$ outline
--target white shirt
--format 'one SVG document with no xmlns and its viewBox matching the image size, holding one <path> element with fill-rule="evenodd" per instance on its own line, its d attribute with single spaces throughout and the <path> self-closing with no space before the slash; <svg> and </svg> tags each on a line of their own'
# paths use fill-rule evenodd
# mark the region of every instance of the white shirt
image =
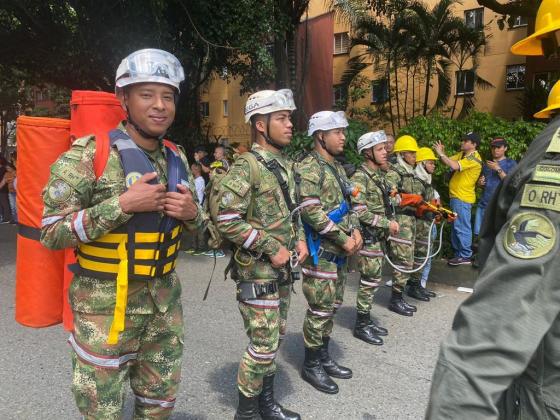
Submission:
<svg viewBox="0 0 560 420">
<path fill-rule="evenodd" d="M 204 199 L 205 185 L 205 181 L 203 177 L 201 176 L 197 176 L 194 181 L 195 183 L 195 187 L 199 203 L 203 203 Z"/>
</svg>

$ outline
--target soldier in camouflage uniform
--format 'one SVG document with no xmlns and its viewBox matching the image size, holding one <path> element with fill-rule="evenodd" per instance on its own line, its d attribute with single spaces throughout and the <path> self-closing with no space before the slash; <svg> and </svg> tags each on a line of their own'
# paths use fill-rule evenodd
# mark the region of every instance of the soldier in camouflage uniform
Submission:
<svg viewBox="0 0 560 420">
<path fill-rule="evenodd" d="M 179 245 L 176 239 L 183 226 L 199 227 L 202 222 L 202 213 L 193 200 L 194 185 L 190 176 L 175 187 L 168 185 L 168 154 L 173 151 L 159 141 L 173 121 L 180 82 L 184 79 L 182 66 L 174 56 L 163 50 L 139 50 L 126 58 L 119 67 L 116 78 L 117 94 L 128 115 L 128 121 L 121 123 L 113 133 L 117 133 L 151 169 L 147 173 L 131 172 L 127 177 L 120 149 L 111 147 L 103 174 L 97 179 L 93 170 L 96 144 L 103 140 L 90 136 L 77 139 L 70 150 L 61 156 L 51 168 L 51 176 L 42 196 L 45 204 L 41 242 L 50 249 L 78 247 L 78 263 L 69 291 L 69 298 L 74 318 L 74 331 L 69 340 L 73 351 L 73 391 L 79 410 L 86 419 L 121 419 L 125 384 L 129 380 L 135 396 L 134 418 L 169 418 L 174 405 L 180 379 L 184 337 L 180 282 L 173 268 Z M 178 225 L 173 229 L 174 245 L 168 248 L 170 257 L 163 259 L 153 254 L 170 242 L 159 242 L 158 219 Z M 145 237 L 140 250 L 134 236 L 126 233 L 128 228 L 150 228 L 132 222 L 148 216 L 156 227 L 154 233 L 135 233 Z M 189 166 L 183 150 L 176 148 L 175 152 L 186 177 Z M 136 271 L 147 267 L 148 271 L 142 276 Z M 165 267 L 158 265 L 164 259 Z"/>
<path fill-rule="evenodd" d="M 414 267 L 417 268 L 423 264 L 428 252 L 428 244 L 433 245 L 435 238 L 433 235 L 428 243 L 430 229 L 432 229 L 432 234 L 437 231 L 433 226 L 432 222 L 436 216 L 427 205 L 421 204 L 416 208 L 416 228 L 414 254 Z M 417 179 L 419 180 L 423 187 L 422 195 L 425 201 L 435 205 L 439 205 L 439 194 L 432 185 L 432 175 L 435 170 L 435 164 L 437 159 L 433 151 L 427 147 L 421 147 L 417 153 L 416 166 L 414 171 Z M 421 279 L 424 274 L 427 278 L 429 272 L 431 261 L 427 261 L 423 269 L 415 272 L 411 274 L 411 280 L 407 290 L 407 294 L 412 297 L 420 300 L 427 301 L 436 296 L 434 292 L 425 288 L 422 284 Z M 433 246 L 430 246 L 430 254 L 434 252 Z"/>
<path fill-rule="evenodd" d="M 261 415 L 263 419 L 300 419 L 299 415 L 282 407 L 274 400 L 273 386 L 276 369 L 275 358 L 279 343 L 279 334 L 281 319 L 286 320 L 291 284 L 290 265 L 297 256 L 303 261 L 308 254 L 301 225 L 295 224 L 291 213 L 295 206 L 295 188 L 293 162 L 282 153 L 282 149 L 290 143 L 292 135 L 291 113 L 295 108 L 291 90 L 285 89 L 277 91 L 260 91 L 250 96 L 245 107 L 246 122 L 251 123 L 253 146 L 251 152 L 240 155 L 221 183 L 219 191 L 220 196 L 217 222 L 220 233 L 234 244 L 232 276 L 236 282 L 239 307 L 250 342 L 240 362 L 237 379 L 239 394 L 239 403 L 234 419 L 257 419 Z M 260 185 L 254 185 L 255 175 L 250 172 L 256 163 L 260 172 Z M 254 165 L 250 165 L 250 159 L 257 160 Z"/>
<path fill-rule="evenodd" d="M 397 155 L 397 163 L 386 173 L 386 179 L 392 190 L 398 192 L 400 200 L 396 218 L 400 228 L 398 234 L 388 238 L 392 257 L 397 267 L 394 271 L 392 283 L 392 296 L 389 306 L 390 310 L 404 316 L 412 316 L 416 310 L 415 306 L 407 303 L 402 296 L 403 291 L 411 275 L 405 272 L 413 269 L 416 219 L 416 208 L 423 200 L 421 194 L 423 188 L 419 180 L 414 176 L 414 167 L 418 148 L 415 138 L 406 135 L 398 138 L 395 144 L 394 151 Z"/>
<path fill-rule="evenodd" d="M 352 198 L 353 209 L 359 217 L 365 246 L 359 251 L 359 260 L 360 282 L 357 295 L 357 316 L 354 331 L 354 336 L 370 344 L 377 345 L 383 345 L 383 339 L 379 336 L 386 336 L 389 332 L 384 328 L 377 325 L 369 318 L 375 293 L 380 285 L 384 251 L 382 243 L 389 234 L 396 235 L 399 230 L 399 225 L 395 220 L 391 210 L 392 206 L 389 188 L 385 182 L 381 168 L 387 163 L 387 152 L 385 148 L 387 141 L 384 131 L 364 133 L 359 139 L 357 145 L 358 151 L 365 159 L 365 163 L 353 174 L 352 181 L 360 193 Z"/>
<path fill-rule="evenodd" d="M 333 157 L 343 152 L 345 140 L 344 130 L 348 124 L 343 112 L 322 111 L 315 114 L 310 118 L 308 134 L 314 138 L 314 150 L 299 164 L 297 169 L 300 180 L 300 201 L 302 220 L 306 225 L 306 236 L 310 254 L 302 267 L 303 277 L 303 291 L 309 306 L 305 318 L 303 328 L 305 351 L 305 360 L 302 372 L 302 378 L 321 391 L 333 394 L 338 392 L 338 386 L 329 376 L 345 379 L 352 377 L 352 371 L 346 367 L 340 366 L 330 357 L 328 349 L 335 311 L 342 304 L 347 272 L 346 256 L 356 253 L 362 244 L 357 217 L 349 212 L 350 208 L 349 197 L 353 191 L 343 168 Z"/>
</svg>

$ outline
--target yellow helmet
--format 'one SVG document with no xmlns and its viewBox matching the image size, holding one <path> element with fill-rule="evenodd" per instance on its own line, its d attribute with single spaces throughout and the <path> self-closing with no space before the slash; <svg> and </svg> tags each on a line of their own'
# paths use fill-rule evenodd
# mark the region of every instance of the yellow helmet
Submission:
<svg viewBox="0 0 560 420">
<path fill-rule="evenodd" d="M 419 149 L 415 138 L 409 135 L 403 135 L 398 138 L 395 143 L 393 152 L 401 152 L 405 151 L 418 152 Z"/>
<path fill-rule="evenodd" d="M 531 56 L 544 55 L 541 39 L 545 37 L 548 33 L 555 31 L 560 30 L 560 0 L 543 0 L 538 10 L 535 25 L 535 32 L 531 35 L 518 42 L 511 47 L 511 53 L 518 55 L 526 55 Z"/>
<path fill-rule="evenodd" d="M 430 160 L 436 161 L 437 159 L 432 149 L 428 147 L 420 147 L 418 151 L 416 157 L 416 163 L 420 162 Z"/>
<path fill-rule="evenodd" d="M 552 88 L 549 94 L 546 108 L 534 114 L 534 118 L 544 118 L 542 119 L 550 118 L 553 110 L 560 110 L 560 80 L 555 83 L 555 84 Z"/>
</svg>

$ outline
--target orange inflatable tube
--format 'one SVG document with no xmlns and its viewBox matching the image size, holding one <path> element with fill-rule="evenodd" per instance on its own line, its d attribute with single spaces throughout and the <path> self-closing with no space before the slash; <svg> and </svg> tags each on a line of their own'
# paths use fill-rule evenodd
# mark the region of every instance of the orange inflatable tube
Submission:
<svg viewBox="0 0 560 420">
<path fill-rule="evenodd" d="M 19 225 L 17 239 L 16 278 L 16 297 L 15 320 L 21 324 L 31 327 L 44 327 L 60 323 L 62 319 L 63 301 L 62 297 L 65 250 L 53 251 L 42 246 L 39 241 L 43 209 L 42 192 L 50 176 L 50 167 L 58 156 L 70 148 L 70 120 L 22 116 L 17 119 L 18 187 L 17 201 Z"/>
</svg>

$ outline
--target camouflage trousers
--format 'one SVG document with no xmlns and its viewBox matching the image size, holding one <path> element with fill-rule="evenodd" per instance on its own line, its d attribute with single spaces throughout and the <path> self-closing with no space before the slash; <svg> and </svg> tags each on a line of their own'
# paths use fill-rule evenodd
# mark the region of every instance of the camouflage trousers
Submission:
<svg viewBox="0 0 560 420">
<path fill-rule="evenodd" d="M 278 292 L 271 294 L 265 295 L 258 298 L 239 302 L 238 306 L 243 319 L 245 331 L 250 341 L 248 346 L 242 357 L 238 370 L 237 382 L 239 391 L 248 397 L 254 397 L 260 395 L 262 388 L 263 378 L 273 374 L 276 370 L 275 358 L 279 342 L 280 310 L 280 300 Z"/>
<path fill-rule="evenodd" d="M 321 347 L 323 343 L 322 339 L 331 335 L 333 327 L 333 320 L 336 310 L 342 305 L 345 286 L 347 275 L 347 263 L 339 267 L 334 263 L 319 259 L 318 266 L 313 266 L 306 261 L 302 268 L 303 278 L 302 284 L 303 292 L 309 307 L 305 315 L 303 327 L 304 345 L 309 348 L 316 348 Z"/>
<path fill-rule="evenodd" d="M 122 418 L 125 383 L 129 381 L 135 397 L 134 419 L 168 419 L 173 409 L 180 380 L 184 340 L 182 307 L 180 302 L 164 313 L 158 312 L 151 314 L 127 314 L 125 320 L 125 330 L 119 335 L 119 342 L 115 345 L 106 344 L 113 316 L 102 314 L 87 314 L 74 311 L 74 332 L 69 341 L 74 351 L 72 355 L 73 373 L 72 390 L 79 410 L 85 419 L 118 419 Z"/>
<path fill-rule="evenodd" d="M 384 254 L 381 245 L 378 241 L 377 243 L 365 246 L 358 252 L 359 256 L 359 260 L 358 264 L 360 275 L 360 281 L 358 290 L 356 307 L 358 313 L 365 314 L 369 314 L 372 307 L 374 295 L 381 283 L 381 278 L 383 259 Z"/>
<path fill-rule="evenodd" d="M 414 268 L 418 268 L 424 262 L 427 255 L 428 249 L 428 240 L 431 221 L 426 220 L 422 219 L 416 219 L 416 230 L 414 252 Z M 415 283 L 419 283 L 422 275 L 423 269 L 411 274 L 411 282 Z M 432 255 L 435 250 L 430 246 L 430 252 Z M 432 238 L 432 244 L 434 244 L 434 238 Z"/>
<path fill-rule="evenodd" d="M 287 329 L 287 325 L 288 313 L 291 300 L 291 293 L 292 285 L 289 283 L 285 283 L 280 285 L 279 286 L 279 297 L 280 301 L 279 308 L 279 339 L 281 340 L 285 337 Z"/>
<path fill-rule="evenodd" d="M 414 246 L 416 226 L 416 217 L 402 214 L 396 214 L 396 220 L 400 225 L 399 233 L 395 236 L 389 236 L 388 240 L 390 251 L 390 256 L 393 264 L 402 269 L 409 270 L 413 269 L 414 257 Z M 400 293 L 403 291 L 411 275 L 394 269 L 393 274 L 393 291 Z"/>
</svg>

